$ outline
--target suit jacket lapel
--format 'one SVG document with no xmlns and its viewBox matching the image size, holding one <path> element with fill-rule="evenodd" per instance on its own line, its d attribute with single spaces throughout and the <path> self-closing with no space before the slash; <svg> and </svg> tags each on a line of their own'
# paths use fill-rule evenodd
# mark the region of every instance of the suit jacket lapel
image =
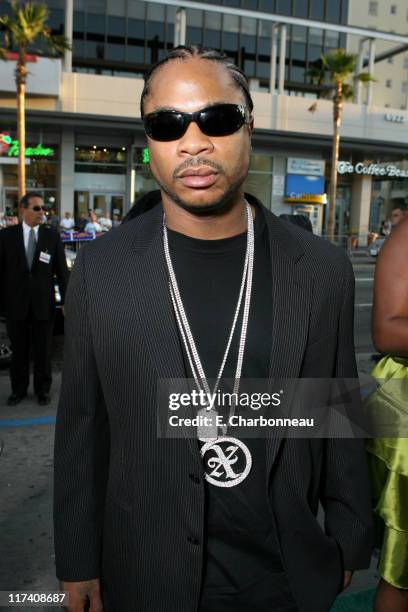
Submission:
<svg viewBox="0 0 408 612">
<path fill-rule="evenodd" d="M 21 259 L 23 268 L 28 272 L 28 265 L 27 261 L 26 250 L 24 240 L 24 232 L 23 225 L 21 222 L 18 226 L 19 230 L 18 247 L 18 252 Z"/>
<path fill-rule="evenodd" d="M 128 275 L 134 300 L 142 325 L 148 351 L 160 378 L 185 378 L 185 370 L 176 322 L 169 292 L 168 279 L 163 249 L 162 236 L 162 206 L 157 206 L 152 210 L 133 222 L 140 226 L 135 230 L 135 237 Z"/>
<path fill-rule="evenodd" d="M 145 345 L 151 360 L 158 374 L 158 379 L 185 379 L 186 373 L 177 325 L 169 291 L 168 277 L 164 255 L 162 236 L 162 228 L 163 210 L 161 205 L 157 205 L 150 211 L 130 222 L 135 223 L 135 237 L 132 253 L 129 259 L 128 277 L 135 307 L 138 314 L 142 331 L 145 338 Z M 191 450 L 199 461 L 198 441 L 189 438 L 188 442 Z"/>
<path fill-rule="evenodd" d="M 265 213 L 269 234 L 272 274 L 272 342 L 270 358 L 270 374 L 271 384 L 276 392 L 279 379 L 295 378 L 299 376 L 304 353 L 307 342 L 313 283 L 312 279 L 303 266 L 303 251 L 282 222 L 274 215 L 267 211 Z M 274 437 L 267 440 L 267 459 L 268 475 L 275 459 L 282 441 L 282 437 Z M 290 396 L 289 389 L 285 389 L 285 404 L 290 405 Z"/>
</svg>

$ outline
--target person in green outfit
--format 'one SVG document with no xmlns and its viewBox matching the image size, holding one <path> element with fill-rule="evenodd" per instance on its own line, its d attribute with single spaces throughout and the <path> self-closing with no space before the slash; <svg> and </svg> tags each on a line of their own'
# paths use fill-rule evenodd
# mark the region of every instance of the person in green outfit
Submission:
<svg viewBox="0 0 408 612">
<path fill-rule="evenodd" d="M 385 355 L 375 367 L 372 374 L 380 383 L 383 393 L 375 396 L 373 409 L 388 411 L 406 429 L 408 418 L 408 398 L 404 389 L 408 380 L 408 219 L 404 219 L 395 228 L 381 251 L 377 264 L 374 283 L 373 336 L 376 349 Z M 367 443 L 371 472 L 374 507 L 377 522 L 380 553 L 379 562 L 380 580 L 376 594 L 374 612 L 408 612 L 408 438 L 371 438 Z M 404 384 L 395 384 L 400 379 Z"/>
</svg>

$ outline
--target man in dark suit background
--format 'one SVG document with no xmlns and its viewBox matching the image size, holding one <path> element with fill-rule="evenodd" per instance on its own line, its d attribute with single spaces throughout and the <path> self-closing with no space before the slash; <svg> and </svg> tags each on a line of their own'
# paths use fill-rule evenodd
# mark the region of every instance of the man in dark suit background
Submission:
<svg viewBox="0 0 408 612">
<path fill-rule="evenodd" d="M 20 201 L 21 224 L 0 230 L 0 263 L 1 309 L 6 318 L 7 332 L 12 346 L 12 358 L 10 370 L 12 392 L 7 401 L 8 405 L 16 405 L 26 396 L 29 383 L 29 368 L 30 346 L 32 346 L 34 365 L 34 390 L 40 405 L 47 405 L 50 400 L 49 394 L 52 380 L 51 371 L 51 346 L 55 307 L 54 275 L 57 279 L 63 304 L 68 278 L 68 271 L 63 246 L 57 232 L 49 226 L 43 223 L 44 207 L 42 198 L 36 192 L 28 192 Z"/>
<path fill-rule="evenodd" d="M 273 434 L 244 441 L 218 430 L 212 434 L 222 466 L 213 471 L 201 434 L 191 438 L 163 439 L 157 433 L 157 386 L 160 379 L 190 379 L 199 359 L 207 379 L 216 378 L 224 355 L 225 379 L 320 378 L 357 378 L 353 341 L 353 271 L 347 255 L 329 243 L 276 216 L 243 190 L 251 156 L 252 102 L 247 79 L 240 69 L 219 53 L 194 47 L 175 49 L 147 75 L 141 103 L 148 140 L 151 169 L 162 190 L 159 202 L 155 193 L 144 198 L 143 212 L 114 230 L 80 249 L 72 275 L 66 302 L 66 337 L 63 378 L 56 427 L 55 453 L 54 514 L 57 575 L 70 596 L 68 612 L 82 612 L 89 602 L 91 612 L 328 612 L 337 594 L 349 584 L 353 570 L 368 567 L 371 553 L 371 513 L 363 441 L 350 439 L 284 439 Z M 245 447 L 246 469 L 233 481 L 237 449 Z M 325 511 L 324 530 L 316 519 L 320 501 Z M 237 333 L 232 332 L 235 309 Z"/>
</svg>

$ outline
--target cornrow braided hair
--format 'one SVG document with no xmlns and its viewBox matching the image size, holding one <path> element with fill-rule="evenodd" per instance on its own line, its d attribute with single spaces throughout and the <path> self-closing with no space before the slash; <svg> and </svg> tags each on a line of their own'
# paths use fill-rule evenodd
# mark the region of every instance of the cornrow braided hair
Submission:
<svg viewBox="0 0 408 612">
<path fill-rule="evenodd" d="M 239 67 L 234 64 L 228 56 L 223 53 L 213 49 L 199 45 L 183 46 L 181 45 L 174 48 L 163 58 L 151 67 L 144 77 L 144 87 L 141 95 L 140 106 L 141 116 L 143 119 L 144 113 L 143 108 L 145 99 L 148 95 L 152 78 L 155 72 L 162 66 L 172 60 L 181 59 L 197 58 L 217 62 L 225 66 L 237 87 L 241 90 L 244 96 L 248 110 L 252 114 L 253 106 L 253 101 L 250 93 L 248 80 L 245 74 Z"/>
</svg>

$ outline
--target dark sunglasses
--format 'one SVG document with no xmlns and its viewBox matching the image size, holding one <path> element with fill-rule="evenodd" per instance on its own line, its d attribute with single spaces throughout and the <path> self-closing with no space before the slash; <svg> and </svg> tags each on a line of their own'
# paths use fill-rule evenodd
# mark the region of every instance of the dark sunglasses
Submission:
<svg viewBox="0 0 408 612">
<path fill-rule="evenodd" d="M 191 122 L 195 122 L 203 133 L 208 136 L 220 137 L 230 135 L 240 129 L 244 124 L 249 123 L 250 119 L 246 110 L 245 106 L 233 104 L 217 104 L 193 113 L 188 113 L 175 110 L 163 110 L 151 113 L 145 116 L 143 120 L 146 134 L 154 140 L 163 142 L 177 140 L 183 136 Z"/>
<path fill-rule="evenodd" d="M 45 211 L 45 207 L 38 205 L 36 205 L 32 207 L 31 210 L 35 212 Z"/>
</svg>

